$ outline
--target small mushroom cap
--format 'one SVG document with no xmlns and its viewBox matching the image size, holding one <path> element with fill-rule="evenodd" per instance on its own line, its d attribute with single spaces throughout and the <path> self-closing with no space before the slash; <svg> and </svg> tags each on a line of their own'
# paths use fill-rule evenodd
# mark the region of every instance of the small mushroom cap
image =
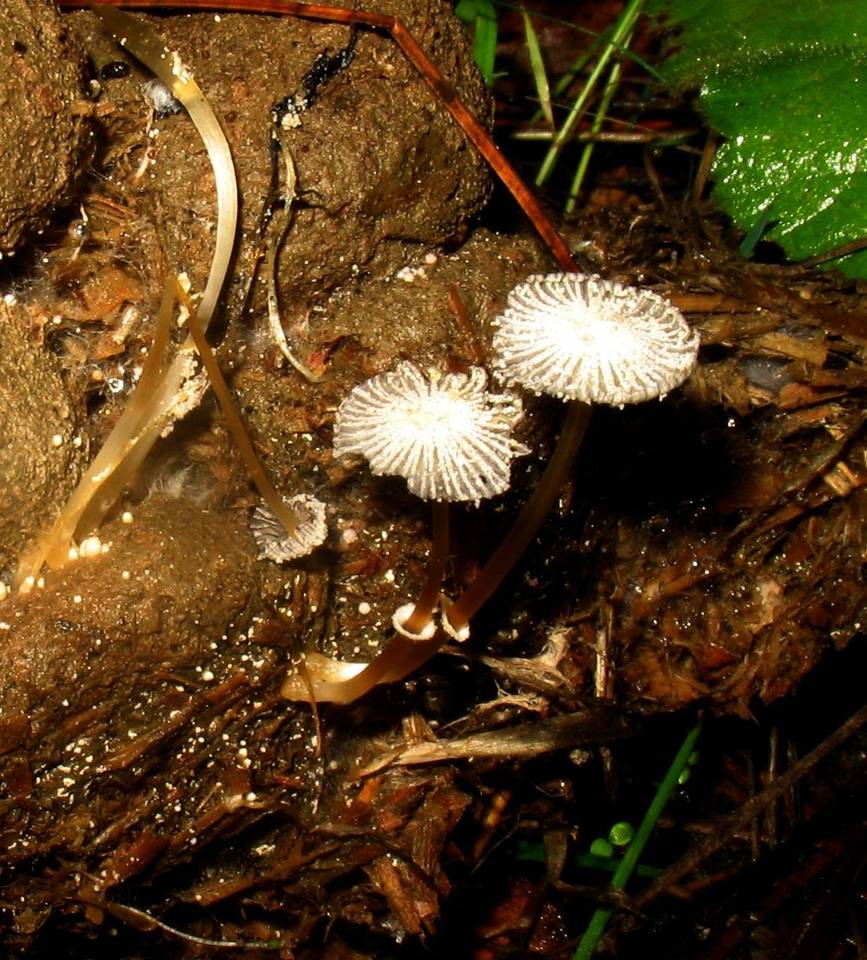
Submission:
<svg viewBox="0 0 867 960">
<path fill-rule="evenodd" d="M 699 339 L 676 308 L 655 293 L 590 276 L 575 274 L 534 275 L 511 291 L 505 312 L 495 321 L 497 328 L 493 342 L 495 370 L 508 385 L 518 384 L 534 392 L 590 403 L 622 405 L 664 396 L 688 377 L 696 363 Z"/>
<path fill-rule="evenodd" d="M 398 475 L 406 478 L 410 490 L 420 498 L 453 501 L 477 501 L 503 492 L 509 487 L 511 459 L 529 451 L 511 438 L 511 431 L 522 415 L 521 401 L 512 393 L 492 394 L 486 391 L 487 375 L 480 367 L 471 368 L 469 374 L 426 375 L 412 363 L 406 361 L 390 372 L 381 374 L 355 387 L 337 410 L 334 439 L 334 455 L 360 454 L 365 457 L 376 475 Z"/>
<path fill-rule="evenodd" d="M 285 500 L 286 505 L 298 518 L 298 527 L 290 537 L 280 521 L 263 502 L 254 509 L 250 528 L 259 550 L 259 559 L 271 559 L 276 562 L 287 562 L 308 554 L 325 540 L 328 531 L 325 515 L 325 505 L 314 497 L 301 494 Z"/>
</svg>

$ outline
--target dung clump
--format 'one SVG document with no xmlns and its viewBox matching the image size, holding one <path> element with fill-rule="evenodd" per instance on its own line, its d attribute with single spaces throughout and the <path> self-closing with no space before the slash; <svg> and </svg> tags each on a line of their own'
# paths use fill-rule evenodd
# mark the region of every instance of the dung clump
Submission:
<svg viewBox="0 0 867 960">
<path fill-rule="evenodd" d="M 3 423 L 3 439 L 0 443 L 0 489 L 4 490 L 0 510 L 0 570 L 13 562 L 19 550 L 43 527 L 69 494 L 78 479 L 84 451 L 79 435 L 75 407 L 66 389 L 57 361 L 33 339 L 31 322 L 23 308 L 0 302 L 0 419 Z"/>
<path fill-rule="evenodd" d="M 67 199 L 84 159 L 92 136 L 79 106 L 83 105 L 84 59 L 78 44 L 74 42 L 53 6 L 43 0 L 4 0 L 0 29 L 0 112 L 4 118 L 0 128 L 0 253 L 11 253 L 46 223 L 53 209 Z"/>
</svg>

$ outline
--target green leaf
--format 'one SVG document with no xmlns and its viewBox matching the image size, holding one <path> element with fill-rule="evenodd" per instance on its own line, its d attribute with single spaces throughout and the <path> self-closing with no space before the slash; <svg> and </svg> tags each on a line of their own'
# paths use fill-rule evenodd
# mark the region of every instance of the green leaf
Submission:
<svg viewBox="0 0 867 960">
<path fill-rule="evenodd" d="M 763 236 L 780 244 L 790 258 L 800 260 L 867 236 L 867 4 L 864 0 L 814 0 L 808 4 L 784 0 L 654 0 L 650 9 L 667 14 L 669 24 L 681 28 L 671 45 L 677 48 L 661 70 L 666 80 L 674 87 L 698 86 L 700 103 L 710 124 L 726 137 L 713 163 L 714 198 L 739 226 L 748 231 L 760 224 L 772 205 L 773 218 Z M 836 261 L 836 266 L 851 276 L 867 277 L 867 250 Z"/>
<path fill-rule="evenodd" d="M 465 23 L 472 23 L 477 16 L 480 15 L 480 11 L 484 8 L 485 0 L 459 0 L 454 9 L 455 15 Z"/>
<path fill-rule="evenodd" d="M 494 66 L 498 33 L 497 13 L 492 0 L 460 0 L 455 7 L 455 13 L 462 21 L 473 24 L 473 51 L 476 64 L 486 83 L 490 86 L 494 79 Z"/>
<path fill-rule="evenodd" d="M 613 853 L 613 846 L 606 838 L 595 838 L 591 844 L 589 849 L 591 854 L 598 857 L 610 858 Z"/>
<path fill-rule="evenodd" d="M 623 821 L 614 824 L 610 829 L 608 839 L 611 844 L 615 846 L 626 846 L 632 841 L 635 831 L 633 826 L 629 822 Z"/>
</svg>

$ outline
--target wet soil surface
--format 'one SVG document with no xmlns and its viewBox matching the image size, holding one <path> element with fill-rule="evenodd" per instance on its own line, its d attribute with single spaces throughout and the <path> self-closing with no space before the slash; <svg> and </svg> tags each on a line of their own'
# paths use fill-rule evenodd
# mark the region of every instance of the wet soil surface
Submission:
<svg viewBox="0 0 867 960">
<path fill-rule="evenodd" d="M 276 271 L 289 336 L 322 379 L 309 384 L 283 360 L 269 333 L 261 282 L 248 294 L 257 251 L 256 231 L 271 175 L 269 108 L 294 90 L 318 53 L 346 45 L 347 28 L 261 18 L 196 16 L 152 20 L 191 65 L 222 121 L 238 166 L 244 216 L 236 262 L 226 296 L 220 359 L 271 477 L 281 491 L 313 493 L 327 503 L 330 537 L 311 557 L 285 567 L 258 560 L 247 522 L 256 497 L 210 397 L 160 443 L 99 533 L 98 554 L 45 574 L 43 586 L 0 602 L 0 829 L 4 872 L 0 906 L 8 951 L 35 957 L 72 935 L 77 956 L 206 955 L 221 940 L 221 955 L 271 955 L 322 941 L 333 923 L 380 936 L 373 954 L 333 945 L 309 955 L 384 956 L 382 945 L 432 931 L 449 888 L 450 832 L 473 800 L 473 788 L 449 756 L 469 756 L 460 738 L 525 722 L 490 764 L 623 737 L 636 716 L 701 702 L 734 713 L 786 695 L 832 645 L 845 647 L 867 615 L 860 583 L 864 536 L 866 296 L 826 275 L 744 264 L 695 224 L 649 208 L 633 219 L 597 212 L 571 227 L 573 242 L 605 277 L 652 287 L 678 304 L 702 335 L 701 364 L 689 383 L 663 402 L 596 414 L 572 483 L 511 580 L 474 623 L 471 643 L 355 706 L 320 711 L 281 700 L 279 687 L 305 650 L 368 660 L 390 636 L 391 613 L 420 588 L 429 549 L 428 509 L 397 483 L 332 458 L 334 410 L 353 385 L 406 359 L 456 372 L 486 361 L 493 320 L 514 283 L 551 265 L 531 237 L 495 234 L 473 223 L 490 190 L 482 163 L 388 39 L 363 33 L 355 60 L 327 86 L 290 135 L 300 198 Z M 63 18 L 85 48 L 103 90 L 87 122 L 98 140 L 95 173 L 57 215 L 37 250 L 24 250 L 5 276 L 0 324 L 0 472 L 0 566 L 8 585 L 19 552 L 58 510 L 120 413 L 141 370 L 165 273 L 185 269 L 200 290 L 211 254 L 215 202 L 204 151 L 184 115 L 156 118 L 141 94 L 145 74 L 101 34 L 89 13 Z M 560 404 L 528 397 L 521 437 L 535 452 L 514 465 L 514 491 L 486 507 L 457 507 L 448 591 L 455 594 L 491 552 L 546 462 L 562 416 Z M 476 114 L 488 109 L 461 30 L 438 2 L 417 2 L 400 10 Z M 434 765 L 402 763 L 406 749 L 427 742 L 444 746 Z"/>
</svg>

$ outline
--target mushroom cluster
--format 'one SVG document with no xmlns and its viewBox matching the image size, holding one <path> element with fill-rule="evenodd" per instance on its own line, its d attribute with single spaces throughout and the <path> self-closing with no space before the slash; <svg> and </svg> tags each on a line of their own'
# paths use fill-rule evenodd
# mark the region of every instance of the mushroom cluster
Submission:
<svg viewBox="0 0 867 960">
<path fill-rule="evenodd" d="M 657 294 L 596 277 L 569 273 L 534 275 L 510 291 L 505 311 L 495 320 L 493 367 L 505 383 L 570 401 L 556 448 L 541 478 L 509 532 L 471 584 L 443 614 L 444 627 L 455 632 L 465 631 L 472 616 L 494 593 L 538 531 L 565 480 L 584 437 L 593 404 L 625 405 L 662 397 L 687 379 L 697 360 L 699 338 L 676 308 Z"/>
<path fill-rule="evenodd" d="M 592 404 L 624 405 L 662 397 L 687 379 L 696 363 L 699 341 L 678 310 L 657 294 L 590 276 L 558 273 L 532 276 L 510 292 L 505 310 L 495 321 L 493 369 L 502 383 L 569 400 L 567 415 L 554 451 L 542 477 L 501 544 L 458 600 L 443 607 L 440 632 L 432 618 L 440 593 L 448 551 L 448 500 L 475 500 L 506 491 L 512 457 L 527 451 L 510 437 L 521 414 L 520 400 L 511 393 L 488 394 L 486 372 L 476 366 L 468 375 L 424 373 L 408 362 L 355 388 L 339 408 L 335 429 L 335 455 L 359 454 L 367 458 L 375 474 L 405 476 L 411 491 L 433 503 L 433 546 L 427 579 L 418 601 L 400 607 L 392 619 L 398 634 L 370 664 L 343 663 L 318 655 L 310 656 L 300 674 L 289 678 L 282 691 L 287 698 L 348 702 L 368 691 L 374 684 L 400 679 L 440 648 L 444 634 L 462 640 L 468 637 L 470 619 L 499 586 L 538 531 L 570 469 L 585 433 Z"/>
<path fill-rule="evenodd" d="M 523 414 L 520 399 L 512 392 L 492 393 L 487 390 L 488 376 L 481 367 L 471 367 L 468 373 L 425 373 L 414 364 L 405 361 L 394 370 L 374 377 L 354 388 L 337 410 L 334 438 L 334 456 L 360 455 L 367 460 L 374 474 L 404 477 L 411 492 L 432 504 L 432 546 L 427 575 L 417 600 L 399 606 L 391 619 L 397 635 L 369 665 L 347 664 L 321 657 L 309 658 L 303 675 L 290 677 L 282 691 L 290 699 L 304 699 L 312 692 L 315 699 L 348 702 L 372 688 L 376 683 L 400 679 L 429 658 L 442 643 L 434 617 L 449 553 L 449 502 L 476 502 L 503 493 L 509 488 L 511 460 L 529 452 L 510 435 Z"/>
<path fill-rule="evenodd" d="M 432 617 L 444 573 L 448 549 L 448 502 L 481 500 L 504 492 L 509 488 L 511 459 L 530 451 L 513 440 L 510 433 L 523 414 L 520 400 L 513 393 L 493 394 L 486 390 L 488 377 L 481 367 L 472 367 L 468 374 L 444 374 L 432 371 L 426 376 L 413 364 L 405 361 L 393 371 L 375 377 L 355 387 L 339 408 L 335 425 L 334 456 L 358 454 L 367 459 L 375 475 L 396 475 L 405 478 L 411 492 L 433 505 L 433 545 L 428 578 L 418 602 L 400 607 L 392 620 L 397 631 L 412 639 L 429 639 L 435 629 Z"/>
</svg>

